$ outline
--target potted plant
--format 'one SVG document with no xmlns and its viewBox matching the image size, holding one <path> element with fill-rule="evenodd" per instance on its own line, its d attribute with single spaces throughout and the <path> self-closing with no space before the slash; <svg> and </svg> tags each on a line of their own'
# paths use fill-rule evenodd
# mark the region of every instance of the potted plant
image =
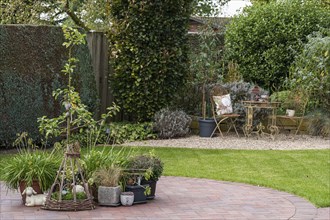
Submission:
<svg viewBox="0 0 330 220">
<path fill-rule="evenodd" d="M 276 93 L 275 92 L 272 96 L 272 99 L 278 101 L 282 102 L 282 107 L 281 105 L 282 110 L 286 115 L 287 116 L 291 117 L 295 116 L 297 110 L 301 110 L 300 109 L 305 107 L 304 104 L 304 99 L 306 99 L 307 95 L 304 95 L 304 91 L 302 90 L 296 90 L 292 91 L 288 90 L 286 90 Z"/>
<path fill-rule="evenodd" d="M 142 176 L 141 183 L 143 185 L 149 185 L 150 187 L 150 193 L 147 197 L 147 199 L 152 199 L 155 197 L 156 187 L 157 182 L 161 176 L 163 171 L 163 163 L 160 159 L 160 158 L 155 155 L 154 152 L 150 151 L 149 154 L 139 155 L 132 157 L 129 162 L 129 167 L 132 169 L 138 169 L 150 171 L 151 172 L 147 172 Z"/>
<path fill-rule="evenodd" d="M 129 206 L 133 205 L 134 201 L 134 193 L 130 191 L 128 192 L 122 192 L 120 196 L 120 201 L 123 206 Z"/>
<path fill-rule="evenodd" d="M 109 166 L 111 167 L 106 167 L 100 168 L 96 170 L 93 176 L 94 182 L 98 188 L 98 203 L 103 206 L 116 206 L 120 205 L 120 201 L 121 187 L 119 184 L 119 182 L 121 178 L 122 173 L 122 169 L 120 167 L 114 166 Z"/>
<path fill-rule="evenodd" d="M 147 200 L 147 196 L 150 195 L 151 189 L 149 185 L 142 182 L 143 177 L 147 180 L 149 180 L 152 173 L 152 171 L 151 167 L 141 163 L 140 157 L 139 155 L 137 156 L 133 156 L 129 158 L 124 171 L 123 180 L 122 179 L 123 185 L 124 190 L 125 188 L 125 192 L 133 192 L 134 194 L 134 204 L 141 203 L 145 203 Z"/>
<path fill-rule="evenodd" d="M 216 125 L 214 120 L 206 117 L 207 111 L 207 86 L 211 83 L 216 83 L 220 75 L 218 71 L 221 67 L 219 60 L 221 49 L 218 48 L 219 42 L 218 44 L 219 39 L 217 34 L 214 31 L 209 25 L 205 25 L 205 26 L 198 36 L 199 36 L 199 40 L 198 45 L 195 51 L 191 55 L 191 64 L 190 66 L 191 70 L 194 74 L 194 78 L 196 79 L 196 83 L 201 86 L 202 96 L 202 116 L 199 120 L 199 128 L 201 137 L 210 137 Z"/>
<path fill-rule="evenodd" d="M 2 177 L 3 182 L 4 181 L 8 188 L 18 190 L 22 193 L 26 187 L 30 186 L 39 194 L 48 190 L 51 186 L 56 175 L 59 164 L 59 159 L 56 155 L 54 150 L 49 153 L 43 150 L 36 150 L 32 139 L 27 137 L 29 135 L 25 132 L 19 135 L 19 136 L 14 143 L 18 148 L 18 154 L 14 156 L 14 157 L 1 167 L 5 171 Z M 25 195 L 22 195 L 23 204 L 25 202 Z"/>
</svg>

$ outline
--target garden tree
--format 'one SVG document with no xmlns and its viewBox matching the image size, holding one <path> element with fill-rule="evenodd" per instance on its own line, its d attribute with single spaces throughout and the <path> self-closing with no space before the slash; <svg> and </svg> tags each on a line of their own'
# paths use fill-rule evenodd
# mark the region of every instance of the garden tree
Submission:
<svg viewBox="0 0 330 220">
<path fill-rule="evenodd" d="M 40 0 L 37 1 L 33 0 L 0 0 L 0 24 L 47 24 L 56 25 L 64 23 L 69 24 L 74 24 L 87 30 L 108 31 L 111 25 L 109 13 L 110 13 L 110 7 L 111 2 L 115 2 L 115 0 Z M 192 15 L 199 15 L 201 16 L 218 14 L 220 7 L 230 0 L 192 0 L 190 6 Z M 129 1 L 133 4 L 134 4 L 134 1 Z"/>
<path fill-rule="evenodd" d="M 201 16 L 205 17 L 205 16 L 209 17 L 210 16 L 217 16 L 221 9 L 221 6 L 225 5 L 226 3 L 230 1 L 231 0 L 193 0 L 191 5 L 192 11 L 192 15 Z"/>
<path fill-rule="evenodd" d="M 21 23 L 30 24 L 42 24 L 42 20 L 38 16 L 44 11 L 46 11 L 46 7 L 43 7 L 42 2 L 43 1 L 13 0 L 1 0 L 0 3 L 0 24 L 23 24 Z"/>
<path fill-rule="evenodd" d="M 186 36 L 189 17 L 191 12 L 189 6 L 192 0 L 157 0 L 159 1 L 144 0 L 130 1 L 119 0 L 111 2 L 112 31 L 109 35 L 113 50 L 114 60 L 113 58 L 114 72 L 112 79 L 113 90 L 115 98 L 115 102 L 120 105 L 125 112 L 131 115 L 133 120 L 143 121 L 152 119 L 155 112 L 171 103 L 176 92 L 180 87 L 184 85 L 188 69 L 187 51 L 188 43 Z"/>
<path fill-rule="evenodd" d="M 250 7 L 246 8 L 242 14 L 234 18 L 228 26 L 225 37 L 226 59 L 229 61 L 235 61 L 239 66 L 239 70 L 242 75 L 244 80 L 257 83 L 260 87 L 271 89 L 278 89 L 282 87 L 282 82 L 288 75 L 290 66 L 296 55 L 300 53 L 304 44 L 307 40 L 307 36 L 313 32 L 318 31 L 321 27 L 330 28 L 330 12 L 327 8 L 323 7 L 322 2 L 318 0 L 293 0 L 291 1 L 285 1 L 271 2 L 267 4 L 255 4 Z"/>
</svg>

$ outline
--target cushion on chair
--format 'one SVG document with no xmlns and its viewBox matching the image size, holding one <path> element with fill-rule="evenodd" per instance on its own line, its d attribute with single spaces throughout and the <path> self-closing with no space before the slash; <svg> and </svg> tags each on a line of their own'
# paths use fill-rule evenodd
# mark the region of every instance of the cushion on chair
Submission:
<svg viewBox="0 0 330 220">
<path fill-rule="evenodd" d="M 231 100 L 230 94 L 225 94 L 227 95 L 217 96 L 213 96 L 213 99 L 216 105 L 216 113 L 219 115 L 228 114 L 233 113 L 233 110 Z"/>
</svg>

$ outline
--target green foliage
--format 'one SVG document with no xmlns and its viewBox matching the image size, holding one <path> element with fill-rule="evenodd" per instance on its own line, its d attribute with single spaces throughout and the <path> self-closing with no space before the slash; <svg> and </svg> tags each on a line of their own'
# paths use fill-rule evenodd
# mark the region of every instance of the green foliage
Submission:
<svg viewBox="0 0 330 220">
<path fill-rule="evenodd" d="M 109 134 L 107 138 L 109 138 L 109 142 L 115 144 L 120 144 L 125 142 L 129 142 L 139 140 L 153 139 L 156 138 L 156 134 L 154 134 L 153 129 L 153 124 L 149 122 L 141 123 L 140 123 L 115 122 L 117 123 L 111 123 L 108 128 L 109 128 Z"/>
<path fill-rule="evenodd" d="M 158 181 L 162 174 L 164 165 L 160 158 L 156 156 L 154 151 L 149 151 L 149 153 L 148 154 L 136 155 L 130 158 L 128 162 L 127 167 L 128 169 L 137 170 L 151 170 L 150 174 L 149 175 L 146 171 L 147 176 L 147 178 L 145 174 L 145 179 L 150 180 Z"/>
<path fill-rule="evenodd" d="M 282 115 L 286 114 L 286 109 L 291 109 L 295 110 L 289 106 L 292 104 L 289 102 L 288 101 L 290 93 L 290 91 L 288 90 L 282 90 L 284 91 L 275 92 L 270 96 L 270 100 L 273 102 L 280 102 L 282 103 L 280 107 L 279 108 L 278 107 L 277 114 Z"/>
<path fill-rule="evenodd" d="M 308 131 L 313 135 L 320 135 L 326 137 L 330 137 L 330 62 L 330 29 L 325 29 L 321 32 L 312 34 L 308 37 L 308 41 L 305 45 L 302 53 L 298 55 L 291 69 L 291 74 L 287 82 L 290 89 L 303 89 L 308 94 L 309 100 Z"/>
<path fill-rule="evenodd" d="M 192 9 L 192 14 L 194 15 L 206 17 L 204 16 L 217 16 L 218 14 L 221 10 L 221 6 L 225 5 L 226 3 L 230 1 L 231 0 L 193 0 L 191 5 Z"/>
<path fill-rule="evenodd" d="M 330 28 L 330 10 L 323 7 L 319 0 L 306 0 L 308 1 L 295 0 L 291 1 L 273 1 L 267 4 L 255 4 L 250 7 L 247 7 L 244 13 L 232 19 L 231 23 L 227 26 L 225 47 L 226 45 L 226 56 L 228 61 L 234 60 L 239 66 L 239 70 L 245 81 L 257 83 L 261 87 L 269 89 L 283 87 L 282 83 L 289 74 L 289 68 L 295 57 L 302 49 L 304 44 L 307 40 L 307 36 L 313 32 L 320 30 L 321 27 Z"/>
<path fill-rule="evenodd" d="M 211 83 L 215 83 L 222 80 L 222 76 L 220 72 L 222 63 L 220 59 L 222 50 L 220 42 L 221 39 L 220 34 L 215 33 L 211 26 L 207 25 L 200 31 L 199 38 L 200 36 L 198 47 L 195 52 L 192 52 L 190 58 L 190 72 L 194 75 L 193 79 L 197 81 L 194 82 L 201 87 L 202 95 L 202 116 L 205 120 L 206 116 L 206 86 Z"/>
<path fill-rule="evenodd" d="M 190 13 L 190 0 L 168 0 L 155 2 L 148 0 L 129 1 L 117 0 L 110 3 L 112 22 L 112 30 L 109 36 L 112 48 L 114 71 L 112 78 L 113 91 L 116 103 L 120 106 L 124 113 L 129 114 L 132 120 L 139 121 L 146 121 L 151 120 L 155 112 L 167 105 L 171 103 L 176 92 L 180 87 L 184 85 L 188 69 L 187 62 L 187 40 L 186 36 L 187 30 L 188 20 Z"/>
<path fill-rule="evenodd" d="M 127 161 L 130 156 L 132 152 L 131 149 L 125 148 L 105 147 L 102 148 L 98 150 L 96 147 L 88 149 L 88 151 L 82 156 L 81 160 L 85 178 L 90 182 L 94 182 L 93 178 L 94 172 L 101 168 L 107 168 L 112 166 L 116 166 L 123 167 L 126 165 Z"/>
<path fill-rule="evenodd" d="M 229 82 L 227 83 L 233 82 L 237 82 L 242 80 L 242 76 L 239 71 L 238 64 L 232 61 L 229 61 L 227 67 L 227 73 L 226 73 L 224 78 L 224 82 Z"/>
<path fill-rule="evenodd" d="M 61 110 L 61 106 L 59 102 L 53 99 L 51 92 L 59 88 L 63 88 L 68 77 L 61 73 L 61 69 L 67 57 L 67 51 L 62 45 L 64 40 L 61 28 L 48 26 L 40 26 L 6 25 L 0 27 L 0 49 L 3 53 L 2 59 L 0 59 L 0 93 L 3 94 L 0 98 L 0 117 L 1 121 L 0 126 L 0 143 L 1 147 L 10 147 L 15 138 L 15 134 L 27 131 L 32 138 L 38 142 L 42 138 L 38 131 L 37 118 L 46 115 L 49 117 L 53 117 L 59 114 Z M 72 52 L 74 56 L 83 61 L 77 65 L 73 78 L 73 84 L 81 93 L 82 101 L 87 104 L 89 111 L 94 112 L 97 108 L 97 98 L 95 78 L 92 70 L 91 61 L 87 46 L 78 45 L 74 47 Z"/>
<path fill-rule="evenodd" d="M 189 127 L 192 120 L 184 111 L 180 110 L 171 110 L 167 108 L 159 111 L 155 114 L 154 121 L 155 119 L 154 126 L 154 130 L 158 133 L 158 137 L 161 138 L 169 138 L 182 137 L 186 136 L 189 132 Z"/>
<path fill-rule="evenodd" d="M 41 12 L 46 10 L 47 6 L 43 5 L 42 1 L 38 1 L 12 0 L 1 0 L 0 5 L 1 10 L 0 17 L 0 24 L 40 24 L 44 23 L 40 18 L 40 14 Z"/>
<path fill-rule="evenodd" d="M 67 143 L 72 143 L 71 138 L 74 140 L 79 140 L 79 135 L 76 139 L 71 131 L 77 130 L 78 134 L 87 134 L 90 146 L 95 146 L 107 119 L 115 114 L 119 109 L 115 104 L 107 109 L 107 113 L 102 115 L 100 121 L 94 121 L 93 115 L 81 101 L 79 93 L 75 91 L 75 89 L 72 85 L 74 71 L 79 60 L 73 57 L 72 56 L 72 50 L 75 45 L 83 44 L 85 35 L 80 33 L 78 30 L 64 26 L 63 29 L 64 36 L 66 40 L 63 44 L 68 50 L 69 54 L 69 58 L 62 71 L 68 78 L 67 87 L 63 89 L 58 89 L 52 93 L 55 99 L 56 100 L 61 98 L 61 102 L 65 110 L 59 117 L 51 118 L 44 116 L 38 119 L 40 132 L 45 135 L 46 138 L 59 136 L 65 134 L 67 138 Z"/>
<path fill-rule="evenodd" d="M 1 0 L 0 5 L 1 13 L 0 24 L 64 24 L 70 25 L 74 24 L 86 29 L 101 31 L 108 31 L 111 22 L 109 1 L 104 1 L 86 0 L 82 1 L 78 0 L 40 0 L 36 1 L 16 0 Z M 200 16 L 214 16 L 220 11 L 222 6 L 230 0 L 189 0 L 190 4 L 186 6 L 189 7 L 192 14 Z"/>
<path fill-rule="evenodd" d="M 307 126 L 308 132 L 312 135 L 314 135 L 326 137 L 330 137 L 330 114 L 329 110 L 315 109 L 317 110 L 312 111 L 308 116 L 308 128 Z"/>
<path fill-rule="evenodd" d="M 102 167 L 96 170 L 93 174 L 93 180 L 96 185 L 97 186 L 101 186 L 114 187 L 118 186 L 122 175 L 122 169 L 119 167 L 114 166 L 111 166 L 107 167 Z"/>
<path fill-rule="evenodd" d="M 6 163 L 2 163 L 0 166 L 4 172 L 2 177 L 8 187 L 12 189 L 18 189 L 20 182 L 25 181 L 27 186 L 32 186 L 33 181 L 37 180 L 38 181 L 42 191 L 45 191 L 50 188 L 56 175 L 56 172 L 60 162 L 57 152 L 57 148 L 53 148 L 52 152 L 48 152 L 43 150 L 38 150 L 33 139 L 29 137 L 27 132 L 23 132 L 22 134 L 17 134 L 17 138 L 13 144 L 17 148 L 18 152 L 12 159 Z"/>
<path fill-rule="evenodd" d="M 38 180 L 42 191 L 48 190 L 51 186 L 56 176 L 57 171 L 60 163 L 59 157 L 56 156 L 54 152 L 49 153 L 44 151 L 27 149 L 28 150 L 21 150 L 19 154 L 15 155 L 12 159 L 5 164 L 1 164 L 1 169 L 5 171 L 2 177 L 3 180 L 9 188 L 14 189 L 18 189 L 20 181 L 26 181 L 28 186 L 32 185 L 33 180 Z"/>
<path fill-rule="evenodd" d="M 305 45 L 302 53 L 298 55 L 291 69 L 291 74 L 287 82 L 290 89 L 303 89 L 308 93 L 312 108 L 320 108 L 329 111 L 330 107 L 330 29 L 324 30 L 324 34 L 320 33 L 314 33 L 308 37 L 308 41 Z"/>
<path fill-rule="evenodd" d="M 62 195 L 62 199 L 65 200 L 73 200 L 74 198 L 74 196 L 72 192 L 67 192 L 67 193 Z M 82 200 L 87 199 L 87 197 L 86 193 L 82 192 L 76 192 L 76 196 L 77 200 Z M 59 192 L 54 192 L 51 194 L 51 198 L 55 200 L 59 200 Z"/>
</svg>

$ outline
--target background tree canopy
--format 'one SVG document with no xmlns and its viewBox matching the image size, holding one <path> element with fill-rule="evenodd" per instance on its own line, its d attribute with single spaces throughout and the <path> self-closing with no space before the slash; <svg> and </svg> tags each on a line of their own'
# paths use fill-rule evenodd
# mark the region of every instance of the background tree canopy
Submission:
<svg viewBox="0 0 330 220">
<path fill-rule="evenodd" d="M 32 0 L 0 0 L 0 24 L 48 24 L 55 25 L 64 23 L 69 24 L 75 24 L 85 29 L 91 30 L 104 31 L 109 30 L 111 22 L 110 19 L 110 5 L 117 2 L 117 0 L 110 0 L 106 1 L 102 0 L 40 0 L 36 1 Z M 209 15 L 216 14 L 219 10 L 228 0 L 191 0 L 189 5 L 184 7 L 188 7 L 192 15 L 208 16 Z M 134 1 L 127 0 L 127 2 L 134 3 Z"/>
<path fill-rule="evenodd" d="M 282 83 L 289 73 L 290 64 L 294 61 L 296 55 L 300 53 L 304 45 L 307 41 L 307 36 L 313 32 L 320 30 L 321 27 L 330 28 L 330 10 L 324 7 L 322 1 L 316 0 L 293 0 L 287 1 L 271 2 L 267 4 L 255 4 L 245 9 L 244 13 L 234 18 L 228 26 L 225 37 L 226 59 L 238 63 L 240 72 L 243 76 L 244 80 L 257 83 L 260 87 L 271 89 L 278 89 L 282 87 Z"/>
</svg>

